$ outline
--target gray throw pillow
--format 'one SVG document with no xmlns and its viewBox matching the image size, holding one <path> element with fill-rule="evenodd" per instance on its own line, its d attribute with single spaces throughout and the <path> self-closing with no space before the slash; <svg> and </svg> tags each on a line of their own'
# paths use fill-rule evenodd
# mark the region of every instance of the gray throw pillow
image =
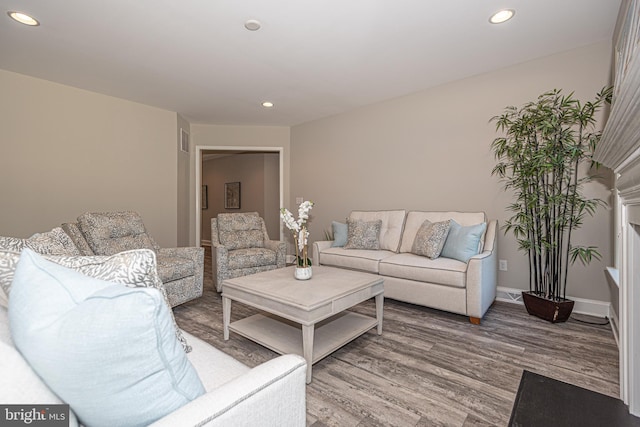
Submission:
<svg viewBox="0 0 640 427">
<path fill-rule="evenodd" d="M 381 220 L 372 221 L 354 220 L 347 218 L 347 241 L 344 247 L 346 249 L 356 249 L 379 250 L 380 246 L 379 239 L 382 222 Z"/>
<path fill-rule="evenodd" d="M 344 247 L 347 242 L 348 234 L 348 228 L 347 224 L 334 221 L 332 221 L 333 242 L 331 246 L 334 247 Z"/>
<path fill-rule="evenodd" d="M 431 259 L 435 259 L 439 257 L 447 237 L 450 227 L 450 220 L 433 223 L 429 220 L 425 220 L 416 234 L 411 252 L 417 255 L 425 256 Z"/>
</svg>

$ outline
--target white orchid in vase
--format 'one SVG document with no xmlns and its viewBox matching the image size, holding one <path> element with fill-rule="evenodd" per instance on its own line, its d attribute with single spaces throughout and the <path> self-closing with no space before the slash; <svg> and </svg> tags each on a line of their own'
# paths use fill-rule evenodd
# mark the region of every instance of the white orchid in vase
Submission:
<svg viewBox="0 0 640 427">
<path fill-rule="evenodd" d="M 298 207 L 298 220 L 295 219 L 289 210 L 282 208 L 280 215 L 285 225 L 292 233 L 294 238 L 296 250 L 296 260 L 299 267 L 305 268 L 310 266 L 311 262 L 308 258 L 308 246 L 307 246 L 309 234 L 306 224 L 309 218 L 309 213 L 315 203 L 309 201 L 305 201 Z"/>
</svg>

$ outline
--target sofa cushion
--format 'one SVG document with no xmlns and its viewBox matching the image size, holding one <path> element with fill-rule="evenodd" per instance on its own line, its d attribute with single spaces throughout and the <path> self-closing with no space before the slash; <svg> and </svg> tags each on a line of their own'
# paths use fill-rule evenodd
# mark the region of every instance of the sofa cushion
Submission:
<svg viewBox="0 0 640 427">
<path fill-rule="evenodd" d="M 176 338 L 168 308 L 158 290 L 146 288 L 129 288 L 91 278 L 46 260 L 30 250 L 24 249 L 16 271 L 9 306 L 9 314 L 11 333 L 16 346 L 34 370 L 59 397 L 70 405 L 84 425 L 117 425 L 124 420 L 131 426 L 147 425 L 205 393 L 202 384 Z"/>
<path fill-rule="evenodd" d="M 106 212 L 104 213 L 85 213 L 78 217 L 78 224 L 80 229 L 84 235 L 88 244 L 96 255 L 112 255 L 124 251 L 136 249 L 146 249 L 155 250 L 153 243 L 147 233 L 141 217 L 135 212 Z"/>
<path fill-rule="evenodd" d="M 156 254 L 157 262 L 157 270 L 161 281 L 165 283 L 181 279 L 187 277 L 193 276 L 196 267 L 193 259 L 182 257 Z"/>
<path fill-rule="evenodd" d="M 186 337 L 192 345 L 193 349 L 187 356 L 189 360 L 198 373 L 198 375 L 206 391 L 211 391 L 221 386 L 231 380 L 249 371 L 250 368 L 237 360 L 200 339 L 185 332 Z"/>
<path fill-rule="evenodd" d="M 367 221 L 382 220 L 380 234 L 380 249 L 394 252 L 398 251 L 405 219 L 406 210 L 391 210 L 387 211 L 351 211 L 349 218 Z"/>
<path fill-rule="evenodd" d="M 263 248 L 249 248 L 247 249 L 241 249 L 233 250 L 228 252 L 228 265 L 230 269 L 253 268 L 271 265 L 276 266 L 276 252 Z"/>
<path fill-rule="evenodd" d="M 249 212 L 236 214 L 222 213 L 217 215 L 218 236 L 220 243 L 229 250 L 249 248 L 260 248 L 264 247 L 264 238 L 263 223 L 262 219 L 257 212 Z"/>
<path fill-rule="evenodd" d="M 56 405 L 65 403 L 51 390 L 33 370 L 15 347 L 10 337 L 8 315 L 5 308 L 0 307 L 0 361 L 0 375 L 3 385 L 0 389 L 0 401 L 3 405 L 18 404 L 32 404 L 36 403 L 42 405 L 52 404 Z M 78 427 L 78 422 L 74 413 L 70 409 L 68 427 Z"/>
<path fill-rule="evenodd" d="M 168 307 L 172 308 L 165 288 L 157 273 L 155 255 L 152 251 L 145 249 L 122 252 L 111 256 L 62 256 L 42 255 L 48 260 L 81 273 L 90 277 L 131 287 L 147 287 L 159 289 Z M 0 250 L 0 287 L 8 298 L 11 292 L 11 286 L 20 255 L 18 252 Z M 186 352 L 190 351 L 190 347 L 178 326 L 173 318 L 173 311 L 170 312 L 173 321 L 177 337 Z M 3 305 L 1 300 L 0 305 L 8 307 L 8 301 Z"/>
<path fill-rule="evenodd" d="M 434 259 L 407 253 L 393 255 L 380 261 L 379 272 L 381 275 L 430 283 L 460 288 L 466 287 L 466 276 L 467 264 L 457 260 L 441 257 Z"/>
<path fill-rule="evenodd" d="M 456 259 L 463 262 L 467 262 L 473 256 L 479 253 L 481 245 L 481 239 L 486 230 L 487 224 L 483 223 L 464 227 L 459 224 L 455 221 L 451 220 L 451 226 L 443 248 L 441 254 L 444 257 Z"/>
<path fill-rule="evenodd" d="M 439 222 L 452 219 L 462 226 L 474 225 L 479 223 L 486 222 L 486 215 L 482 212 L 469 213 L 461 212 L 434 212 L 410 211 L 407 215 L 406 221 L 402 235 L 402 240 L 399 252 L 404 253 L 411 252 L 414 240 L 417 232 L 426 219 L 432 222 Z M 484 235 L 481 240 L 484 241 Z"/>
<path fill-rule="evenodd" d="M 348 232 L 347 233 L 347 241 L 343 248 L 348 249 L 361 249 L 376 250 L 380 249 L 380 245 L 379 238 L 382 221 L 378 220 L 370 221 L 356 220 L 349 218 L 347 221 Z"/>
<path fill-rule="evenodd" d="M 379 265 L 380 261 L 394 255 L 394 252 L 383 250 L 365 250 L 336 248 L 329 248 L 320 252 L 319 259 L 320 264 L 330 266 L 354 269 L 375 274 L 379 273 Z"/>
<path fill-rule="evenodd" d="M 332 247 L 343 247 L 347 243 L 348 233 L 348 227 L 346 223 L 342 223 L 334 221 L 332 221 L 332 230 L 333 238 Z"/>
<path fill-rule="evenodd" d="M 79 255 L 80 253 L 71 239 L 59 226 L 50 231 L 41 233 L 37 233 L 26 239 L 11 237 L 0 237 L 0 249 L 10 250 L 18 252 L 25 248 L 29 248 L 37 253 L 51 255 Z"/>
<path fill-rule="evenodd" d="M 434 259 L 439 257 L 448 234 L 450 226 L 450 221 L 432 222 L 426 219 L 417 233 L 412 246 L 412 253 Z"/>
</svg>

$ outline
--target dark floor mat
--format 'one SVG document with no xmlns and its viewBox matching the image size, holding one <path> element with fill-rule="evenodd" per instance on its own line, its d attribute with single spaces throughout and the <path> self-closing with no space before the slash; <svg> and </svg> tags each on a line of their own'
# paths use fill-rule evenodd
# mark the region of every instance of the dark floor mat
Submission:
<svg viewBox="0 0 640 427">
<path fill-rule="evenodd" d="M 514 427 L 531 427 L 546 426 L 570 427 L 574 426 L 589 427 L 640 426 L 640 419 L 629 414 L 628 409 L 621 400 L 524 370 L 510 419 L 509 426 Z"/>
</svg>

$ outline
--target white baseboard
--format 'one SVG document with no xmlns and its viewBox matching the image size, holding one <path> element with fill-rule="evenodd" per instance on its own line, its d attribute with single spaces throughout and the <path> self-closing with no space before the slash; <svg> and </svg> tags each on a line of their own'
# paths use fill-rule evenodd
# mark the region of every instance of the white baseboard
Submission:
<svg viewBox="0 0 640 427">
<path fill-rule="evenodd" d="M 203 240 L 205 239 L 201 240 L 201 246 L 204 247 L 210 247 L 211 245 L 211 240 Z"/>
<path fill-rule="evenodd" d="M 575 301 L 573 312 L 580 314 L 584 314 L 599 317 L 605 317 L 610 318 L 612 311 L 610 308 L 611 304 L 608 302 L 574 297 L 568 296 L 567 298 Z M 510 288 L 498 286 L 496 300 L 523 305 L 521 294 L 522 289 Z"/>
</svg>

